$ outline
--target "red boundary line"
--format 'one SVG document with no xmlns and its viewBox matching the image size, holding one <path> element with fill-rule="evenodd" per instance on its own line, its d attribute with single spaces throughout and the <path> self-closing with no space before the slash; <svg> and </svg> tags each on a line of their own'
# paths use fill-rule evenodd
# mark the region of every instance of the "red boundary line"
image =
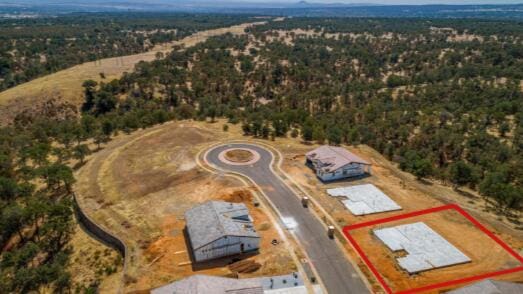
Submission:
<svg viewBox="0 0 523 294">
<path fill-rule="evenodd" d="M 427 209 L 380 219 L 360 223 L 344 227 L 343 230 L 344 234 L 384 289 L 389 294 L 394 293 L 376 268 L 372 263 L 353 237 L 350 235 L 349 231 L 365 227 L 413 217 L 447 210 L 455 210 L 470 221 L 479 229 L 504 249 L 512 256 L 516 258 L 519 262 L 523 264 L 523 258 L 507 244 L 500 239 L 458 205 L 454 204 L 449 204 L 443 206 Z M 416 288 L 395 292 L 395 294 L 408 294 L 431 290 L 459 284 L 483 279 L 505 274 L 513 273 L 523 271 L 523 266 L 519 266 L 511 269 L 502 270 L 479 275 L 432 284 Z"/>
</svg>

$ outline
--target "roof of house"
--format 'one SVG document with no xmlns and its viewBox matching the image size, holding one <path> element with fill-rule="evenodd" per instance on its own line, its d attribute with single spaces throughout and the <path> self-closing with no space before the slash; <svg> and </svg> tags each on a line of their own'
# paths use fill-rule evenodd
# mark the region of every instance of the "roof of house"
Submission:
<svg viewBox="0 0 523 294">
<path fill-rule="evenodd" d="M 446 293 L 453 294 L 516 294 L 523 293 L 523 284 L 519 283 L 508 282 L 498 281 L 488 279 L 480 282 L 475 283 L 468 286 L 451 291 Z"/>
<path fill-rule="evenodd" d="M 336 170 L 342 167 L 351 163 L 359 163 L 367 165 L 370 165 L 370 163 L 362 159 L 356 155 L 350 152 L 344 148 L 332 146 L 325 145 L 306 153 L 306 157 L 312 160 L 316 160 L 321 162 L 324 166 L 319 167 L 323 170 L 327 172 Z"/>
<path fill-rule="evenodd" d="M 194 275 L 189 277 L 152 290 L 151 294 L 205 294 L 209 293 L 224 294 L 263 294 L 263 288 L 261 282 L 257 279 L 236 279 L 219 277 L 204 275 Z"/>
<path fill-rule="evenodd" d="M 243 203 L 232 203 L 221 201 L 209 201 L 187 211 L 185 214 L 186 225 L 192 247 L 195 250 L 225 236 L 235 236 L 260 238 L 255 230 L 247 208 Z"/>
<path fill-rule="evenodd" d="M 208 293 L 225 294 L 260 294 L 265 293 L 278 294 L 283 293 L 306 294 L 307 290 L 302 279 L 298 273 L 292 273 L 285 275 L 254 278 L 240 279 L 228 278 L 205 275 L 194 275 L 189 277 L 166 285 L 152 290 L 151 294 L 171 294 L 175 293 L 192 294 Z"/>
</svg>

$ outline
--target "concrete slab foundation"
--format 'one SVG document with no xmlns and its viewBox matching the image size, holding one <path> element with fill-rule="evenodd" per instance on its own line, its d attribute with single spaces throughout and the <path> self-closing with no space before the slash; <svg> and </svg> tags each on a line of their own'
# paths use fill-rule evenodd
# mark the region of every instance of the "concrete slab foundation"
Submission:
<svg viewBox="0 0 523 294">
<path fill-rule="evenodd" d="M 390 211 L 401 210 L 402 208 L 375 186 L 371 184 L 363 184 L 365 185 L 360 185 L 329 189 L 326 191 L 330 196 L 337 197 L 343 197 L 348 199 L 341 201 L 348 210 L 355 215 L 364 215 Z"/>
<path fill-rule="evenodd" d="M 416 223 L 402 225 L 394 227 L 374 230 L 374 234 L 392 251 L 406 250 L 407 255 L 403 257 L 397 258 L 399 266 L 405 270 L 410 274 L 414 274 L 423 271 L 465 263 L 472 261 L 463 253 L 424 223 L 418 222 Z"/>
</svg>

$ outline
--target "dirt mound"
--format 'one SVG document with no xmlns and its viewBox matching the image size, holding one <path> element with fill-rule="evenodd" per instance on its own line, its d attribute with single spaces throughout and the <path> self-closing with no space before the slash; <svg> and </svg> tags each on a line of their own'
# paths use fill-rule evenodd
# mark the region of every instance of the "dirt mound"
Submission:
<svg viewBox="0 0 523 294">
<path fill-rule="evenodd" d="M 226 159 L 233 162 L 247 162 L 251 161 L 254 157 L 253 153 L 247 150 L 239 149 L 232 149 L 234 150 L 227 151 L 225 154 Z"/>
<path fill-rule="evenodd" d="M 230 202 L 238 203 L 242 202 L 244 203 L 251 202 L 253 198 L 253 196 L 251 192 L 247 190 L 236 190 L 229 194 L 224 196 L 222 199 L 225 201 Z"/>
</svg>

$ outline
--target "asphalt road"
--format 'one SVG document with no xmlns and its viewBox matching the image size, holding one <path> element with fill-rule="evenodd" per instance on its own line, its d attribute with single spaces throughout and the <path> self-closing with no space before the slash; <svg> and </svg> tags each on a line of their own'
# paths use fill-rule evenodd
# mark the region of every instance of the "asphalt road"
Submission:
<svg viewBox="0 0 523 294">
<path fill-rule="evenodd" d="M 206 158 L 208 162 L 222 170 L 237 172 L 248 177 L 260 187 L 278 211 L 283 218 L 293 218 L 297 225 L 292 230 L 309 257 L 311 262 L 320 276 L 320 278 L 328 292 L 332 294 L 357 294 L 370 293 L 352 265 L 347 259 L 335 241 L 328 238 L 324 225 L 308 209 L 303 207 L 300 200 L 294 194 L 291 189 L 276 176 L 270 168 L 273 157 L 272 153 L 262 147 L 255 145 L 237 143 L 219 146 L 207 153 Z M 218 156 L 222 151 L 232 147 L 250 148 L 258 152 L 262 158 L 251 166 L 229 165 L 219 160 Z"/>
</svg>

